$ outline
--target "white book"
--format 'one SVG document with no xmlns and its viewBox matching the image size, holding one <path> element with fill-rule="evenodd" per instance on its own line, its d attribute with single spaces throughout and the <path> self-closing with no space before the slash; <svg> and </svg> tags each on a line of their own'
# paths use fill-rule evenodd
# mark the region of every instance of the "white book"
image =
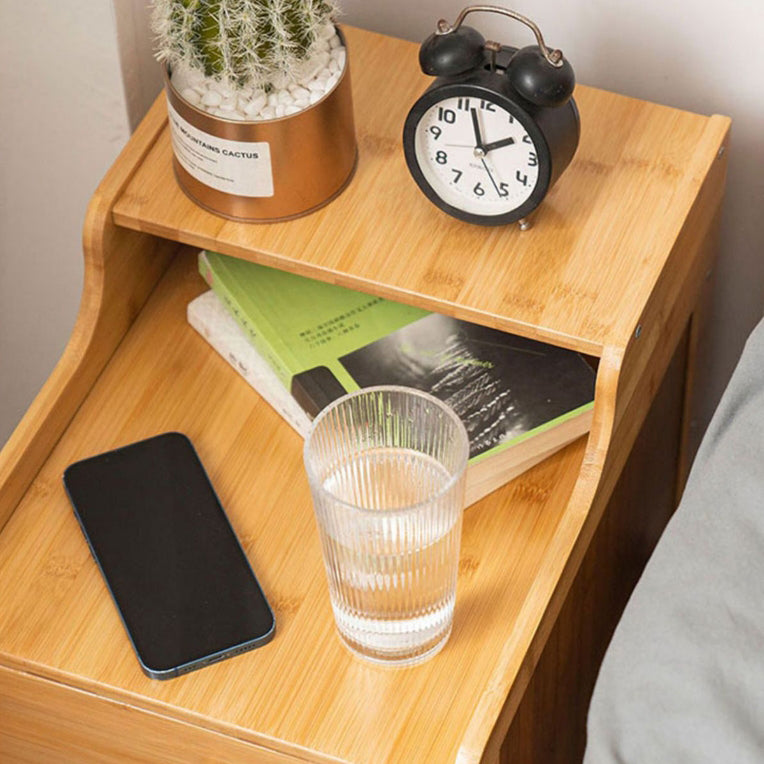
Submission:
<svg viewBox="0 0 764 764">
<path fill-rule="evenodd" d="M 275 373 L 268 364 L 249 342 L 244 332 L 222 304 L 213 291 L 209 290 L 193 300 L 187 307 L 187 321 L 250 385 L 300 436 L 306 437 L 311 421 L 307 414 L 282 384 Z"/>
</svg>

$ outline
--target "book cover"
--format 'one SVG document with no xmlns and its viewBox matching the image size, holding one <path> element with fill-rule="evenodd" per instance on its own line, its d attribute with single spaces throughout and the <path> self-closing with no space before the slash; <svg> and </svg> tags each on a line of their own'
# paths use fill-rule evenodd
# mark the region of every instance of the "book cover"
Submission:
<svg viewBox="0 0 764 764">
<path fill-rule="evenodd" d="M 357 384 L 336 359 L 426 315 L 426 311 L 335 285 L 322 282 L 229 256 L 204 251 L 199 254 L 199 269 L 201 274 L 248 336 L 249 340 L 273 369 L 285 387 L 290 390 L 293 376 L 325 364 L 344 390 L 357 389 Z"/>
<path fill-rule="evenodd" d="M 289 312 L 288 305 L 300 302 L 301 321 L 290 320 L 292 337 L 297 336 L 299 341 L 286 342 L 289 332 L 278 338 L 284 344 L 291 344 L 292 360 L 282 363 L 282 373 L 276 375 L 283 388 L 312 417 L 324 406 L 347 391 L 378 384 L 399 384 L 425 390 L 448 403 L 465 422 L 472 446 L 468 476 L 468 505 L 589 430 L 593 405 L 595 372 L 579 353 L 460 320 L 411 308 L 398 314 L 396 309 L 408 307 L 340 287 L 306 279 L 311 291 L 299 292 L 306 285 L 290 280 L 291 298 L 281 301 L 282 310 Z M 325 302 L 317 312 L 305 307 L 313 297 L 327 289 L 343 300 L 334 310 Z M 263 353 L 252 335 L 260 329 L 259 316 L 267 310 L 261 301 L 258 312 L 248 314 L 250 347 Z M 364 327 L 366 317 L 379 305 L 389 305 L 387 314 L 376 313 L 372 327 Z M 225 305 L 241 326 L 245 323 L 232 310 L 228 299 Z M 269 326 L 277 327 L 281 316 L 269 316 Z M 254 264 L 239 260 L 245 271 Z M 303 352 L 307 344 L 314 344 L 309 355 Z M 256 265 L 257 273 L 273 270 Z M 264 303 L 273 306 L 273 298 Z"/>
<path fill-rule="evenodd" d="M 340 362 L 360 387 L 382 384 L 402 385 L 427 391 L 449 405 L 465 424 L 470 440 L 470 459 L 477 461 L 574 417 L 593 407 L 594 372 L 580 354 L 561 348 L 439 314 L 430 314 L 340 358 Z"/>
<path fill-rule="evenodd" d="M 287 391 L 273 370 L 250 343 L 244 331 L 231 316 L 214 292 L 210 289 L 190 302 L 187 307 L 187 321 L 245 381 L 302 437 L 306 437 L 311 421 L 307 413 Z"/>
</svg>

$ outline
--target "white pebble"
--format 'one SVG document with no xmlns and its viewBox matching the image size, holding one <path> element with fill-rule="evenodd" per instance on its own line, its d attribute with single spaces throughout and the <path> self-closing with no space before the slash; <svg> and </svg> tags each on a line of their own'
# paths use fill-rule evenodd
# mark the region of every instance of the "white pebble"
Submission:
<svg viewBox="0 0 764 764">
<path fill-rule="evenodd" d="M 330 48 L 335 49 L 339 49 L 342 44 L 339 36 L 335 33 L 329 40 Z"/>
<path fill-rule="evenodd" d="M 323 25 L 318 31 L 317 35 L 319 39 L 329 40 L 336 32 L 333 24 L 330 22 Z"/>
<path fill-rule="evenodd" d="M 292 81 L 290 75 L 284 72 L 285 73 L 278 73 L 272 78 L 271 83 L 277 92 L 287 88 Z"/>
<path fill-rule="evenodd" d="M 344 68 L 346 60 L 346 52 L 344 48 L 339 48 L 334 50 L 332 54 L 332 58 L 336 61 L 340 69 Z"/>
<path fill-rule="evenodd" d="M 201 101 L 205 106 L 216 107 L 222 103 L 223 99 L 222 95 L 216 90 L 209 90 L 202 96 Z"/>
<path fill-rule="evenodd" d="M 316 76 L 322 69 L 326 67 L 329 61 L 330 55 L 328 51 L 322 50 L 315 53 L 306 61 L 302 64 L 298 76 L 299 82 L 305 84 Z"/>
<path fill-rule="evenodd" d="M 183 64 L 180 64 L 173 69 L 171 77 L 171 81 L 176 90 L 180 92 L 188 88 L 192 88 L 203 83 L 204 77 L 202 73 Z"/>
<path fill-rule="evenodd" d="M 234 94 L 232 89 L 228 85 L 228 84 L 222 81 L 212 81 L 209 86 L 211 90 L 217 92 L 221 95 L 223 99 L 228 99 L 232 98 Z"/>
<path fill-rule="evenodd" d="M 188 79 L 188 78 L 182 75 L 181 72 L 176 70 L 172 74 L 170 80 L 172 84 L 176 91 L 181 92 L 189 88 L 191 88 L 192 84 Z"/>
<path fill-rule="evenodd" d="M 205 85 L 206 87 L 207 77 L 201 69 L 189 67 L 186 67 L 186 75 L 189 81 L 193 85 Z"/>
<path fill-rule="evenodd" d="M 201 99 L 200 95 L 192 88 L 188 87 L 181 92 L 181 97 L 187 102 L 192 105 L 198 105 Z"/>
<path fill-rule="evenodd" d="M 197 71 L 186 68 L 178 74 L 185 86 L 181 91 L 175 82 L 176 72 L 173 72 L 173 85 L 187 102 L 225 119 L 254 121 L 275 119 L 295 114 L 318 102 L 336 86 L 346 66 L 347 60 L 346 50 L 329 24 L 319 34 L 312 57 L 303 63 L 294 80 L 279 74 L 271 84 L 272 90 L 267 94 L 263 89 L 249 87 L 239 90 L 226 80 L 218 81 L 205 78 Z M 332 34 L 326 33 L 331 28 Z"/>
<path fill-rule="evenodd" d="M 265 95 L 261 94 L 248 102 L 244 108 L 244 112 L 250 117 L 255 115 L 261 111 L 267 104 L 267 99 Z"/>
</svg>

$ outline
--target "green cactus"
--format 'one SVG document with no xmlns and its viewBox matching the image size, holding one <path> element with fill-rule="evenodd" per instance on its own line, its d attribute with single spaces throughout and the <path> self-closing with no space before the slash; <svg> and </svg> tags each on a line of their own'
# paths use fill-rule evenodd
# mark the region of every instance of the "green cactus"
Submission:
<svg viewBox="0 0 764 764">
<path fill-rule="evenodd" d="M 235 86 L 266 86 L 277 78 L 290 77 L 311 54 L 321 29 L 334 20 L 339 10 L 335 0 L 153 0 L 152 28 L 157 38 L 157 58 L 173 67 L 182 64 L 204 72 L 206 76 L 225 80 Z"/>
</svg>

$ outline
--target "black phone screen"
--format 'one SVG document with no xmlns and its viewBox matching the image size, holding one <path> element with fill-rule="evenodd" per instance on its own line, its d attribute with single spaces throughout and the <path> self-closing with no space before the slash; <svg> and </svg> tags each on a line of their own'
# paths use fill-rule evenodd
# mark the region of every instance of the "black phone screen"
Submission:
<svg viewBox="0 0 764 764">
<path fill-rule="evenodd" d="M 202 465 L 188 438 L 180 433 L 167 433 L 74 463 L 64 472 L 64 483 L 76 515 L 117 606 L 144 671 L 153 678 L 168 678 L 268 642 L 276 629 L 272 612 Z"/>
</svg>

